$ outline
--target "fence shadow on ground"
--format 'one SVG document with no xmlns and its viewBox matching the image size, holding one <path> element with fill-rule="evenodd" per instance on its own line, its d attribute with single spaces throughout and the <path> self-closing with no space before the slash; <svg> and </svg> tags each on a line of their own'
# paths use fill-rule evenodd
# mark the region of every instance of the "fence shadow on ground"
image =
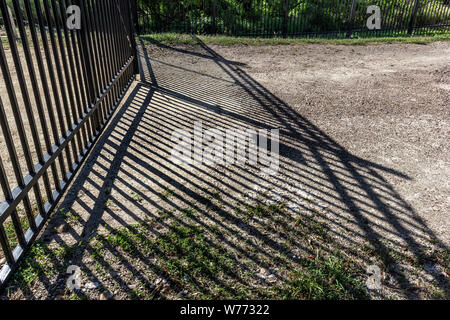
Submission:
<svg viewBox="0 0 450 320">
<path fill-rule="evenodd" d="M 142 41 L 139 48 L 141 80 L 132 91 L 91 153 L 85 166 L 71 186 L 58 212 L 49 224 L 42 238 L 43 245 L 60 249 L 48 251 L 48 261 L 59 273 L 37 270 L 38 283 L 31 287 L 11 285 L 8 292 L 13 295 L 18 286 L 26 294 L 41 298 L 55 298 L 67 295 L 64 270 L 69 265 L 80 266 L 88 280 L 98 284 L 99 289 L 78 294 L 97 299 L 101 292 L 120 298 L 172 298 L 177 296 L 195 298 L 364 298 L 356 283 L 365 283 L 365 266 L 377 264 L 391 276 L 383 282 L 384 289 L 372 293 L 386 298 L 384 290 L 411 298 L 422 297 L 408 269 L 435 262 L 427 252 L 428 243 L 440 241 L 386 179 L 385 175 L 395 175 L 402 179 L 411 179 L 404 174 L 353 155 L 247 74 L 242 63 L 227 60 L 198 39 L 196 48 L 175 48 L 148 39 L 155 48 L 191 57 L 194 66 L 178 65 L 150 52 Z M 202 121 L 203 128 L 232 129 L 280 129 L 280 171 L 274 177 L 260 172 L 261 165 L 206 165 L 192 166 L 174 163 L 171 159 L 173 130 L 182 129 L 192 133 L 195 121 Z M 321 283 L 326 292 L 308 295 L 304 289 L 302 269 L 310 270 L 308 281 Z M 446 278 L 425 268 L 422 275 L 448 293 Z M 339 270 L 351 270 L 343 275 L 330 265 L 330 257 L 336 257 Z M 313 271 L 321 269 L 322 280 L 313 278 Z M 344 288 L 332 288 L 337 276 Z"/>
</svg>

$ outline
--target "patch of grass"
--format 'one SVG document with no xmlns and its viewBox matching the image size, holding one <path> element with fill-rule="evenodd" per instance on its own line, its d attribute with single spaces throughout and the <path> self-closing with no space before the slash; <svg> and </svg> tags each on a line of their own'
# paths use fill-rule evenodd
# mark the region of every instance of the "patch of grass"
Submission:
<svg viewBox="0 0 450 320">
<path fill-rule="evenodd" d="M 233 209 L 233 211 L 236 216 L 240 216 L 242 213 L 242 212 L 241 208 L 237 207 Z"/>
<path fill-rule="evenodd" d="M 9 219 L 4 225 L 5 232 L 11 248 L 15 248 L 17 246 L 18 242 L 13 222 Z M 24 233 L 28 230 L 29 226 L 29 223 L 27 217 L 23 216 L 25 217 L 19 217 L 19 222 L 21 226 Z"/>
<path fill-rule="evenodd" d="M 210 231 L 214 236 L 218 237 L 222 237 L 223 235 L 223 234 L 220 228 L 216 225 L 212 225 L 208 228 L 210 228 Z"/>
<path fill-rule="evenodd" d="M 235 263 L 231 255 L 221 248 L 211 247 L 204 234 L 203 228 L 192 226 L 186 226 L 179 224 L 174 224 L 170 233 L 160 239 L 156 243 L 156 247 L 161 256 L 169 257 L 163 267 L 169 275 L 180 280 L 184 286 L 196 286 L 191 282 L 185 280 L 185 276 L 192 278 L 196 278 L 197 281 L 201 282 L 211 277 L 217 277 L 224 274 L 230 273 Z"/>
<path fill-rule="evenodd" d="M 446 268 L 450 268 L 450 249 L 443 249 L 439 250 L 436 250 L 433 255 L 433 257 L 435 260 Z"/>
<path fill-rule="evenodd" d="M 57 258 L 63 260 L 61 261 L 66 261 L 71 259 L 74 257 L 75 253 L 75 248 L 64 244 L 53 249 L 53 253 Z"/>
<path fill-rule="evenodd" d="M 284 204 L 280 203 L 277 203 L 267 204 L 258 203 L 255 205 L 246 204 L 245 207 L 246 211 L 249 216 L 254 216 L 254 215 L 262 217 L 272 215 L 276 213 L 281 213 L 284 209 Z"/>
<path fill-rule="evenodd" d="M 112 246 L 116 246 L 121 248 L 122 249 L 127 252 L 132 253 L 136 251 L 136 248 L 135 243 L 133 239 L 133 236 L 136 232 L 134 227 L 130 226 L 129 227 L 116 230 L 115 230 L 106 237 L 106 241 Z"/>
<path fill-rule="evenodd" d="M 173 215 L 172 214 L 172 213 L 166 210 L 158 210 L 157 212 L 158 216 L 158 220 L 165 220 Z"/>
<path fill-rule="evenodd" d="M 54 269 L 50 259 L 51 255 L 51 251 L 45 243 L 37 241 L 32 247 L 20 264 L 19 269 L 14 276 L 13 281 L 18 284 L 22 286 L 26 286 L 31 284 L 35 282 L 40 275 L 50 276 L 54 274 Z"/>
<path fill-rule="evenodd" d="M 363 282 L 357 278 L 357 272 L 350 267 L 350 263 L 338 255 L 333 255 L 326 258 L 320 258 L 313 260 L 305 261 L 304 269 L 297 271 L 293 271 L 288 283 L 276 289 L 279 298 L 286 299 L 330 300 L 345 299 L 368 299 L 367 293 Z"/>
<path fill-rule="evenodd" d="M 185 215 L 189 217 L 193 217 L 194 216 L 196 212 L 195 209 L 191 208 L 185 208 L 187 209 L 182 209 L 181 212 Z"/>
<path fill-rule="evenodd" d="M 133 198 L 136 202 L 140 202 L 139 203 L 143 201 L 143 196 L 141 194 L 132 192 L 131 194 L 132 194 Z"/>
<path fill-rule="evenodd" d="M 434 300 L 448 300 L 450 299 L 450 295 L 445 290 L 439 289 L 435 289 L 431 294 L 431 298 Z"/>
<path fill-rule="evenodd" d="M 222 237 L 228 240 L 234 236 L 215 223 L 203 228 L 187 218 L 178 223 L 167 211 L 160 211 L 159 215 L 165 217 L 164 226 L 157 234 L 153 232 L 148 223 L 144 222 L 140 224 L 120 228 L 93 237 L 89 242 L 91 256 L 97 262 L 109 257 L 102 252 L 111 251 L 116 259 L 123 261 L 141 260 L 149 264 L 149 279 L 162 278 L 167 279 L 168 283 L 156 290 L 147 284 L 136 286 L 127 293 L 130 299 L 161 299 L 179 297 L 180 291 L 187 292 L 183 297 L 187 299 L 341 299 L 355 299 L 366 298 L 364 284 L 358 279 L 362 272 L 336 253 L 326 258 L 318 254 L 316 258 L 300 258 L 293 264 L 287 263 L 288 259 L 283 252 L 296 246 L 294 239 L 287 237 L 283 240 L 286 248 L 277 248 L 282 252 L 278 254 L 270 253 L 270 259 L 260 254 L 255 240 L 245 237 L 241 243 L 242 252 L 235 252 L 225 245 Z M 283 212 L 285 206 L 279 202 L 272 204 L 258 204 L 243 207 L 242 214 L 268 216 Z M 263 265 L 274 266 L 284 279 L 276 282 L 265 282 L 254 275 Z M 72 254 L 71 248 L 62 248 L 55 252 L 55 257 L 66 258 Z M 34 281 L 39 273 L 35 268 L 29 270 L 28 281 Z M 195 213 L 195 209 L 187 208 L 177 213 L 189 216 Z M 94 264 L 94 273 L 101 278 L 106 273 Z M 275 225 L 281 225 L 272 219 L 286 215 L 276 215 L 269 218 Z M 81 295 L 73 294 L 69 299 L 84 299 Z M 245 264 L 245 270 L 241 269 L 241 264 Z M 290 275 L 288 270 L 295 270 Z"/>
<path fill-rule="evenodd" d="M 235 262 L 231 255 L 221 248 L 212 247 L 206 238 L 204 228 L 196 226 L 173 223 L 167 231 L 156 238 L 152 237 L 148 230 L 144 225 L 122 228 L 112 232 L 104 238 L 105 244 L 116 248 L 120 248 L 130 254 L 137 256 L 143 255 L 155 257 L 158 261 L 158 269 L 163 271 L 164 277 L 172 279 L 178 288 L 186 288 L 191 292 L 195 291 L 199 284 L 206 281 L 210 278 L 217 277 L 223 274 L 228 274 L 233 267 Z M 145 293 L 141 292 L 134 297 L 142 297 Z"/>
<path fill-rule="evenodd" d="M 129 298 L 133 300 L 140 299 L 144 299 L 144 301 L 147 297 L 146 291 L 140 287 L 137 288 L 130 291 Z"/>
<path fill-rule="evenodd" d="M 294 38 L 259 38 L 241 37 L 219 36 L 196 36 L 203 42 L 208 45 L 237 46 L 237 45 L 246 46 L 284 45 L 322 44 L 329 45 L 329 44 L 340 45 L 362 45 L 375 44 L 398 43 L 421 44 L 426 44 L 438 41 L 450 41 L 450 33 L 438 33 L 425 36 L 405 36 L 369 38 L 337 39 Z M 198 45 L 197 40 L 188 34 L 166 33 L 160 33 L 156 34 L 144 35 L 140 37 L 144 42 L 156 41 L 168 45 Z"/>
<path fill-rule="evenodd" d="M 301 230 L 303 234 L 310 235 L 315 235 L 323 239 L 327 239 L 328 235 L 329 228 L 328 227 L 325 223 L 318 221 L 304 215 L 300 215 L 302 216 L 297 217 L 295 221 L 295 225 Z"/>
<path fill-rule="evenodd" d="M 81 300 L 79 301 L 83 300 L 87 300 L 87 298 L 84 294 L 74 293 L 69 297 L 69 300 L 73 300 L 76 301 Z"/>
<path fill-rule="evenodd" d="M 175 194 L 174 191 L 169 188 L 168 188 L 163 191 L 165 192 L 160 193 L 159 196 L 161 199 L 166 200 L 172 198 L 174 195 Z"/>
<path fill-rule="evenodd" d="M 60 209 L 59 213 L 63 216 L 64 220 L 70 225 L 74 225 L 78 223 L 79 221 L 79 216 L 69 210 L 67 210 L 64 208 L 62 209 Z"/>
<path fill-rule="evenodd" d="M 91 258 L 94 258 L 101 257 L 102 253 L 101 250 L 103 247 L 102 237 L 98 236 L 94 237 L 90 240 L 90 247 L 92 251 L 91 254 Z"/>
</svg>

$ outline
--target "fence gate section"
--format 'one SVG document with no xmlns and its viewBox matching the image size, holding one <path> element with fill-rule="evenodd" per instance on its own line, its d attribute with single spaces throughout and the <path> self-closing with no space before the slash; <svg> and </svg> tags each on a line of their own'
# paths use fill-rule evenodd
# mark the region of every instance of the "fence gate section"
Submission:
<svg viewBox="0 0 450 320">
<path fill-rule="evenodd" d="M 2 75 L 0 101 L 0 182 L 1 186 L 0 213 L 0 288 L 11 275 L 26 251 L 30 247 L 76 172 L 78 170 L 135 76 L 137 65 L 135 39 L 135 21 L 136 3 L 132 0 L 0 0 L 1 22 L 0 63 Z"/>
</svg>

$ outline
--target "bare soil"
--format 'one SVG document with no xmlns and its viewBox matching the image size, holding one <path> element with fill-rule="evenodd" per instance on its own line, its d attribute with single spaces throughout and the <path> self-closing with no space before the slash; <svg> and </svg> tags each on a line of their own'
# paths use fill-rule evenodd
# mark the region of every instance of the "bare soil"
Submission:
<svg viewBox="0 0 450 320">
<path fill-rule="evenodd" d="M 450 193 L 450 42 L 424 45 L 397 44 L 358 46 L 315 45 L 243 47 L 228 47 L 199 45 L 170 47 L 160 43 L 140 44 L 141 82 L 136 83 L 70 188 L 60 208 L 39 240 L 47 252 L 30 258 L 4 293 L 4 299 L 45 299 L 264 298 L 332 298 L 306 295 L 298 279 L 313 281 L 311 265 L 325 265 L 323 288 L 332 288 L 337 278 L 347 290 L 339 291 L 338 298 L 363 298 L 355 288 L 367 281 L 367 266 L 378 265 L 382 272 L 382 289 L 366 291 L 371 299 L 425 299 L 449 297 Z M 171 161 L 172 133 L 177 129 L 193 131 L 194 121 L 202 121 L 205 128 L 280 129 L 280 170 L 275 176 L 261 173 L 261 165 L 177 165 Z M 74 294 L 66 288 L 68 265 L 81 266 L 83 288 Z M 343 262 L 338 273 L 332 275 L 328 261 L 334 257 Z M 133 229 L 119 229 L 131 225 L 138 226 Z"/>
</svg>

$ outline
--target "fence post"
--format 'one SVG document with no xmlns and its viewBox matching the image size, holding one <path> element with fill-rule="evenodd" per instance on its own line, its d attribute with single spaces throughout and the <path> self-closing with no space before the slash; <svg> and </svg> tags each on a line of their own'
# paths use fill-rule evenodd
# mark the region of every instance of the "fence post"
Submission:
<svg viewBox="0 0 450 320">
<path fill-rule="evenodd" d="M 288 27 L 289 9 L 289 0 L 285 0 L 284 9 L 284 16 L 283 21 L 282 32 L 284 39 L 287 35 L 288 31 Z"/>
<path fill-rule="evenodd" d="M 85 71 L 87 75 L 86 91 L 88 103 L 89 108 L 95 104 L 96 96 L 93 77 L 92 78 L 93 71 L 91 55 L 89 49 L 89 42 L 90 44 L 89 36 L 90 32 L 87 20 L 87 8 L 85 8 L 85 4 L 84 0 L 76 0 L 73 2 L 80 7 L 81 11 L 81 29 L 76 31 L 80 33 L 81 42 L 79 43 L 80 47 L 81 60 L 85 67 Z M 98 111 L 93 114 L 92 128 L 94 137 L 96 134 L 95 130 L 100 130 L 100 117 Z"/>
<path fill-rule="evenodd" d="M 217 32 L 217 26 L 216 22 L 217 12 L 217 0 L 212 0 L 212 28 L 213 34 L 216 34 Z"/>
<path fill-rule="evenodd" d="M 418 11 L 419 5 L 419 0 L 415 0 L 413 10 L 412 12 L 410 21 L 408 29 L 408 34 L 412 34 L 414 27 L 415 19 Z"/>
<path fill-rule="evenodd" d="M 357 0 L 352 0 L 352 4 L 349 18 L 347 34 L 347 38 L 350 38 L 352 34 L 354 21 L 356 9 L 357 4 Z"/>
<path fill-rule="evenodd" d="M 131 34 L 129 35 L 131 44 L 132 46 L 132 53 L 134 57 L 134 72 L 135 74 L 139 74 L 138 58 L 137 52 L 136 35 L 136 30 L 138 22 L 137 19 L 137 9 L 136 0 L 129 0 L 128 5 L 130 13 L 130 32 Z"/>
<path fill-rule="evenodd" d="M 134 13 L 135 29 L 136 35 L 140 35 L 140 27 L 139 22 L 138 9 L 137 2 L 136 0 L 132 0 L 133 2 L 133 4 L 132 9 Z"/>
</svg>

